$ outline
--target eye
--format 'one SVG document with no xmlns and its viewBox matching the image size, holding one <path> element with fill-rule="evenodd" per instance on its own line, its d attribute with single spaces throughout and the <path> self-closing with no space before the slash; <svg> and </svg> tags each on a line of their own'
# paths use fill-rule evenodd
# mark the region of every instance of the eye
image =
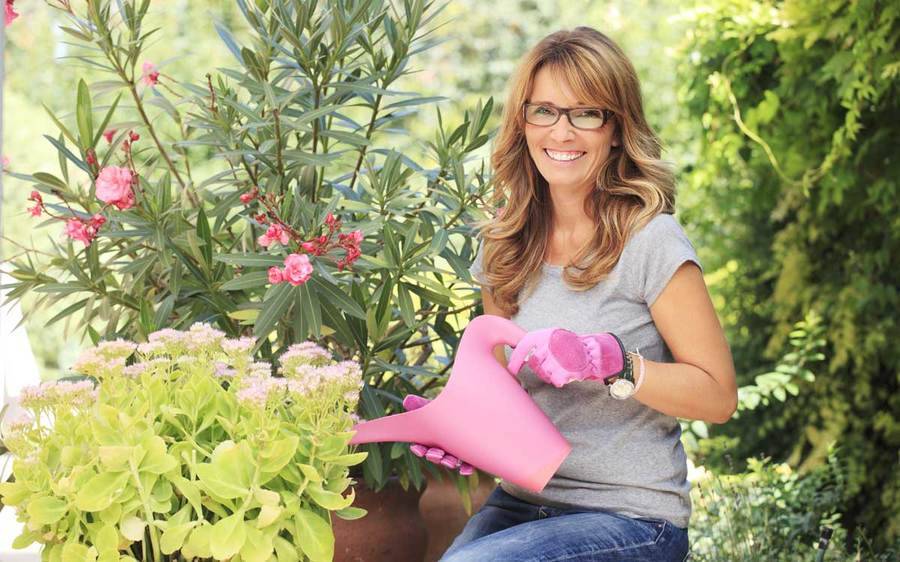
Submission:
<svg viewBox="0 0 900 562">
<path fill-rule="evenodd" d="M 533 110 L 535 114 L 546 115 L 555 115 L 555 109 L 551 107 L 542 105 L 538 106 Z"/>
<path fill-rule="evenodd" d="M 579 112 L 578 115 L 584 117 L 600 119 L 604 117 L 603 112 L 597 109 L 586 109 Z"/>
</svg>

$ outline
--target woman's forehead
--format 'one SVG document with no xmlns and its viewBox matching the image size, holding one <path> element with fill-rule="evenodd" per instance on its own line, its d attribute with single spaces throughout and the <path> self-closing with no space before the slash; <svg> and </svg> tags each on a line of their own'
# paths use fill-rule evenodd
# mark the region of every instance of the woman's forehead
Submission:
<svg viewBox="0 0 900 562">
<path fill-rule="evenodd" d="M 553 68 L 544 66 L 535 75 L 529 97 L 530 103 L 547 103 L 564 107 L 591 106 L 590 100 L 583 99 L 570 85 L 563 72 Z"/>
</svg>

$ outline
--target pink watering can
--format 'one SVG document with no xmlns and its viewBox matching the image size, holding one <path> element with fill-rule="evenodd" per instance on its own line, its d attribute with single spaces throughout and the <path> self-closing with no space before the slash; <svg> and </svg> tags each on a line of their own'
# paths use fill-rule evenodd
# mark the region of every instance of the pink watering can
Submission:
<svg viewBox="0 0 900 562">
<path fill-rule="evenodd" d="M 429 403 L 417 409 L 356 424 L 353 428 L 356 432 L 349 444 L 396 441 L 418 443 L 430 447 L 438 447 L 474 466 L 532 492 L 541 491 L 571 451 L 571 446 L 517 381 L 515 375 L 499 364 L 491 351 L 500 343 L 515 347 L 526 332 L 510 320 L 498 316 L 482 315 L 471 321 L 464 331 L 450 377 L 441 393 Z"/>
</svg>

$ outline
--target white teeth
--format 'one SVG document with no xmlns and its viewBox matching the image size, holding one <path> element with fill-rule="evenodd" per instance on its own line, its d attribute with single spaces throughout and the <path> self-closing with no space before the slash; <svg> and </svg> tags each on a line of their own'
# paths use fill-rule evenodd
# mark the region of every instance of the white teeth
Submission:
<svg viewBox="0 0 900 562">
<path fill-rule="evenodd" d="M 545 148 L 545 152 L 551 159 L 559 161 L 571 161 L 581 157 L 586 153 L 582 152 L 559 152 L 546 149 Z"/>
</svg>

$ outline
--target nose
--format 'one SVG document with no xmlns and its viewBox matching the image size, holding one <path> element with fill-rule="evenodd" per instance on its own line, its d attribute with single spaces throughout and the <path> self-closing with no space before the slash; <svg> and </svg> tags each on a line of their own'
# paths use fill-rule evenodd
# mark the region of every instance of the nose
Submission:
<svg viewBox="0 0 900 562">
<path fill-rule="evenodd" d="M 575 129 L 569 121 L 566 115 L 561 115 L 559 121 L 551 127 L 550 134 L 551 139 L 556 142 L 563 142 L 572 139 L 575 135 Z"/>
</svg>

